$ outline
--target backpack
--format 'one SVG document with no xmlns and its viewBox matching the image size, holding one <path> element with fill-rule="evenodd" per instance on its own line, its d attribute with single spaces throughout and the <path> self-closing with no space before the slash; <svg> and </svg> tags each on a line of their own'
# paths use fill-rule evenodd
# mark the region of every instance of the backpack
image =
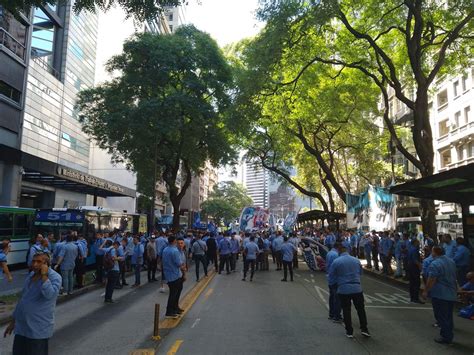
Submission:
<svg viewBox="0 0 474 355">
<path fill-rule="evenodd" d="M 113 257 L 111 254 L 110 250 L 104 254 L 103 262 L 103 266 L 106 271 L 108 271 L 112 270 L 115 264 Z"/>
</svg>

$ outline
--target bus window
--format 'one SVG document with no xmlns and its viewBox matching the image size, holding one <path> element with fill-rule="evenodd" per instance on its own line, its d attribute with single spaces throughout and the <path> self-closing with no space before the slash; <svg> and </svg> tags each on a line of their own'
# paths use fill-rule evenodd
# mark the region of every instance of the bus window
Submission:
<svg viewBox="0 0 474 355">
<path fill-rule="evenodd" d="M 99 230 L 103 232 L 104 231 L 111 231 L 114 229 L 112 228 L 111 227 L 111 216 L 109 215 L 102 215 L 101 213 L 99 221 Z"/>
<path fill-rule="evenodd" d="M 11 213 L 0 213 L 0 237 L 6 236 L 13 237 L 13 214 Z"/>
<path fill-rule="evenodd" d="M 14 218 L 14 226 L 15 238 L 28 238 L 30 235 L 30 229 L 32 217 L 32 215 L 26 214 L 16 214 Z"/>
</svg>

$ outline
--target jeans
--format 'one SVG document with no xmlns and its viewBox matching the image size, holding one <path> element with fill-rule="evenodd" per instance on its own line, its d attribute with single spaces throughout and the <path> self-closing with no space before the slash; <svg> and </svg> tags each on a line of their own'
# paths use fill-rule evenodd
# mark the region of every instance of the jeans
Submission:
<svg viewBox="0 0 474 355">
<path fill-rule="evenodd" d="M 135 285 L 140 285 L 141 281 L 140 279 L 141 267 L 141 262 L 136 261 L 138 262 L 137 263 L 133 265 L 135 277 Z"/>
<path fill-rule="evenodd" d="M 337 294 L 337 284 L 333 284 L 335 285 L 328 285 L 329 289 L 329 317 L 333 318 L 334 319 L 342 319 L 341 312 L 341 305 L 340 300 Z"/>
<path fill-rule="evenodd" d="M 220 255 L 219 266 L 219 272 L 220 274 L 223 270 L 225 264 L 226 270 L 226 272 L 229 273 L 230 271 L 230 254 L 225 254 L 227 255 Z"/>
<path fill-rule="evenodd" d="M 201 255 L 194 255 L 195 266 L 196 278 L 198 281 L 200 274 L 200 264 L 202 263 L 205 276 L 207 276 L 208 271 L 207 268 L 208 264 L 206 256 L 203 254 Z"/>
<path fill-rule="evenodd" d="M 432 297 L 432 305 L 435 318 L 440 328 L 440 335 L 444 340 L 448 342 L 452 342 L 453 338 L 453 327 L 454 329 L 453 321 L 453 317 L 454 301 L 449 301 Z"/>
<path fill-rule="evenodd" d="M 297 251 L 294 251 L 293 260 L 293 268 L 299 269 L 298 268 L 298 256 Z"/>
<path fill-rule="evenodd" d="M 33 339 L 25 337 L 21 335 L 16 334 L 14 338 L 13 349 L 13 355 L 48 355 L 48 339 Z"/>
<path fill-rule="evenodd" d="M 244 261 L 244 279 L 245 279 L 250 265 L 250 271 L 251 271 L 250 275 L 250 279 L 252 280 L 254 275 L 256 260 L 254 259 L 249 259 L 245 258 Z"/>
<path fill-rule="evenodd" d="M 402 259 L 399 257 L 397 257 L 395 258 L 396 262 L 396 271 L 395 276 L 403 276 L 402 267 Z"/>
<path fill-rule="evenodd" d="M 179 299 L 183 286 L 183 280 L 184 279 L 180 278 L 179 279 L 169 282 L 168 283 L 169 291 L 169 295 L 167 304 L 166 315 L 173 315 L 178 314 L 179 306 Z"/>
<path fill-rule="evenodd" d="M 368 268 L 372 268 L 372 262 L 371 253 L 371 249 L 369 249 L 365 248 L 364 251 L 365 257 L 367 262 L 367 266 Z"/>
<path fill-rule="evenodd" d="M 353 334 L 353 331 L 351 315 L 351 300 L 354 305 L 356 309 L 358 315 L 360 326 L 361 331 L 367 331 L 367 319 L 364 304 L 364 297 L 362 292 L 358 293 L 352 294 L 338 294 L 343 313 L 344 320 L 346 332 L 348 334 Z"/>
<path fill-rule="evenodd" d="M 284 280 L 287 280 L 287 274 L 289 268 L 290 278 L 292 282 L 293 280 L 293 262 L 291 261 L 283 261 L 284 275 Z"/>
<path fill-rule="evenodd" d="M 238 253 L 233 253 L 231 254 L 230 263 L 231 271 L 235 271 L 236 269 L 236 264 Z"/>
<path fill-rule="evenodd" d="M 387 275 L 390 273 L 391 269 L 391 256 L 387 255 L 382 255 L 381 253 L 380 258 L 382 262 L 383 273 L 386 275 Z"/>
<path fill-rule="evenodd" d="M 105 293 L 105 300 L 112 300 L 112 298 L 113 292 L 119 278 L 119 271 L 113 270 L 109 270 L 107 273 L 107 281 Z"/>
<path fill-rule="evenodd" d="M 419 293 L 421 281 L 420 280 L 420 272 L 419 268 L 415 265 L 409 265 L 408 270 L 409 286 L 410 300 L 413 301 L 418 301 L 419 299 Z"/>
<path fill-rule="evenodd" d="M 64 292 L 71 293 L 72 293 L 74 284 L 73 275 L 73 269 L 69 270 L 65 270 L 61 269 L 61 272 L 63 288 Z"/>
</svg>

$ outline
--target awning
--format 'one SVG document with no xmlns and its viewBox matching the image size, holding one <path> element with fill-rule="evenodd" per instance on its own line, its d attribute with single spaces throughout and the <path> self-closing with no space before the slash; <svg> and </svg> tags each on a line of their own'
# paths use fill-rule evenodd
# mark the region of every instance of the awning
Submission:
<svg viewBox="0 0 474 355">
<path fill-rule="evenodd" d="M 34 183 L 86 194 L 103 197 L 136 197 L 136 191 L 127 187 L 102 179 L 81 171 L 59 164 L 38 157 L 0 144 L 0 157 L 9 163 L 21 165 L 23 169 L 23 180 Z"/>
<path fill-rule="evenodd" d="M 346 218 L 346 214 L 344 213 L 332 212 L 328 212 L 321 210 L 311 210 L 303 213 L 299 213 L 297 218 L 298 222 L 314 221 L 321 220 L 326 220 L 331 221 L 335 220 L 338 221 Z"/>
<path fill-rule="evenodd" d="M 394 186 L 390 188 L 390 193 L 420 198 L 438 200 L 463 204 L 474 204 L 474 163 L 456 168 L 427 177 L 418 179 Z"/>
</svg>

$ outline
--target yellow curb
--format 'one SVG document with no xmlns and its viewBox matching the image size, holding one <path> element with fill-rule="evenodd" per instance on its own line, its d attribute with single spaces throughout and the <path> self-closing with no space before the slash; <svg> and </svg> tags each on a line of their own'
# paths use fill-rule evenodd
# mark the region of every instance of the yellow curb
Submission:
<svg viewBox="0 0 474 355">
<path fill-rule="evenodd" d="M 184 310 L 183 314 L 179 318 L 175 319 L 166 319 L 160 322 L 159 329 L 168 329 L 175 328 L 180 322 L 183 317 L 189 310 L 196 301 L 201 294 L 212 280 L 216 274 L 213 270 L 207 275 L 209 276 L 199 283 L 194 286 L 186 295 L 181 302 L 181 306 Z"/>
<path fill-rule="evenodd" d="M 155 349 L 137 349 L 131 352 L 130 351 L 130 355 L 155 355 Z"/>
<path fill-rule="evenodd" d="M 179 349 L 181 345 L 183 342 L 183 340 L 176 340 L 172 347 L 170 349 L 167 353 L 167 355 L 175 355 Z"/>
</svg>

